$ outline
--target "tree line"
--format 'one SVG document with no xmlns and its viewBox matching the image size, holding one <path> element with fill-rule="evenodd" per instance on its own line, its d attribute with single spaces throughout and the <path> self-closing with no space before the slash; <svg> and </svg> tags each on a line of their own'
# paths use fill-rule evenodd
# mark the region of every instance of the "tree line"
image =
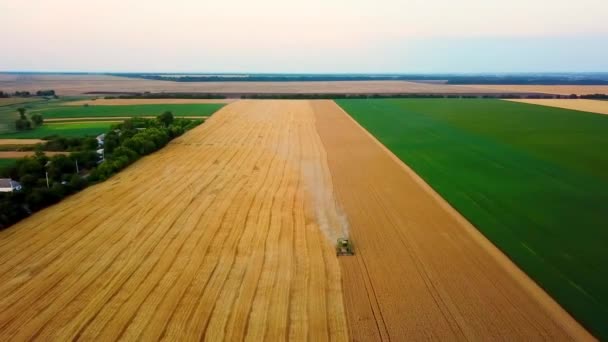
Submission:
<svg viewBox="0 0 608 342">
<path fill-rule="evenodd" d="M 16 91 L 12 94 L 7 92 L 1 91 L 0 92 L 0 98 L 8 98 L 13 96 L 16 97 L 23 97 L 38 96 L 51 97 L 55 97 L 56 95 L 55 91 L 53 90 L 39 90 L 34 93 L 32 93 L 29 91 Z"/>
<path fill-rule="evenodd" d="M 176 119 L 171 112 L 166 112 L 154 119 L 132 118 L 114 126 L 105 134 L 102 157 L 96 150 L 101 148 L 94 137 L 80 138 L 54 138 L 50 143 L 56 148 L 63 144 L 73 151 L 68 155 L 45 156 L 41 145 L 34 156 L 20 159 L 12 166 L 0 169 L 0 177 L 13 179 L 21 183 L 23 190 L 0 194 L 0 229 L 5 228 L 41 209 L 58 202 L 64 198 L 89 186 L 105 180 L 142 157 L 154 152 L 163 147 L 170 141 L 203 122 L 203 120 Z"/>
<path fill-rule="evenodd" d="M 545 73 L 504 74 L 500 75 L 490 74 L 474 74 L 470 75 L 456 74 L 390 74 L 386 73 L 372 74 L 228 74 L 220 75 L 208 74 L 186 75 L 139 73 L 125 73 L 121 74 L 110 74 L 114 76 L 177 82 L 322 82 L 345 81 L 431 81 L 435 82 L 439 81 L 448 84 L 484 84 L 507 85 L 608 85 L 608 73 L 567 73 L 563 74 Z"/>
<path fill-rule="evenodd" d="M 129 94 L 114 96 L 105 96 L 104 99 L 224 99 L 227 97 L 219 94 L 205 93 L 157 93 L 145 92 L 143 93 L 139 93 Z"/>
</svg>

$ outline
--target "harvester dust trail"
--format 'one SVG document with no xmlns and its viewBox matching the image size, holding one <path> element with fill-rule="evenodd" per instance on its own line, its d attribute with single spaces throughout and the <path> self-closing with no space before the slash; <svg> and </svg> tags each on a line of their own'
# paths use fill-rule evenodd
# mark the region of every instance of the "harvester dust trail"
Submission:
<svg viewBox="0 0 608 342">
<path fill-rule="evenodd" d="M 458 340 L 592 340 L 591 336 L 542 290 L 413 173 L 331 101 L 238 101 L 223 108 L 203 124 L 108 180 L 33 215 L 0 234 L 0 340 L 202 340 L 295 341 Z M 346 237 L 352 239 L 356 255 L 336 257 L 336 239 Z"/>
<path fill-rule="evenodd" d="M 334 201 L 332 194 L 313 195 L 308 190 L 327 184 L 330 175 L 311 106 L 306 102 L 243 101 L 227 105 L 204 124 L 172 142 L 163 150 L 144 158 L 114 177 L 40 212 L 0 233 L 0 339 L 5 340 L 159 340 L 279 340 L 348 341 L 339 266 L 334 245 L 319 228 L 315 200 Z M 337 204 L 328 204 L 324 216 L 331 223 L 336 215 L 326 212 Z M 301 172 L 304 162 L 312 173 L 305 175 Z"/>
</svg>

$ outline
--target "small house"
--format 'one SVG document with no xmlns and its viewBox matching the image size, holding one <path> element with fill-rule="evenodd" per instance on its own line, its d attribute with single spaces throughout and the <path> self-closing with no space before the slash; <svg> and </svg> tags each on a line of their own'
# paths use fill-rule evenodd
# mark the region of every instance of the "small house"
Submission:
<svg viewBox="0 0 608 342">
<path fill-rule="evenodd" d="M 18 191 L 22 189 L 21 184 L 9 178 L 0 178 L 0 192 L 9 192 Z"/>
<path fill-rule="evenodd" d="M 101 134 L 97 136 L 96 139 L 98 143 L 98 146 L 102 147 L 104 145 L 105 135 L 106 134 Z"/>
</svg>

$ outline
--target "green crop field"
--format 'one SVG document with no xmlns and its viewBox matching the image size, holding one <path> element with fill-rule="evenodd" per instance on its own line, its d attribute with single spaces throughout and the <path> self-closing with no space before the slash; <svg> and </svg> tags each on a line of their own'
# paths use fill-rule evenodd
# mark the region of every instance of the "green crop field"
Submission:
<svg viewBox="0 0 608 342">
<path fill-rule="evenodd" d="M 151 105 L 127 105 L 123 106 L 119 105 L 115 106 L 110 105 L 88 106 L 57 106 L 53 107 L 36 109 L 35 112 L 41 113 L 44 118 L 59 118 L 100 117 L 141 116 L 156 116 L 161 114 L 166 111 L 171 111 L 176 116 L 209 116 L 225 105 L 223 104 L 155 104 Z"/>
<path fill-rule="evenodd" d="M 458 99 L 389 99 L 385 100 L 337 100 L 338 104 L 424 179 L 451 204 L 543 287 L 567 310 L 600 339 L 608 339 L 608 227 L 608 116 L 569 110 L 496 100 Z"/>
<path fill-rule="evenodd" d="M 0 159 L 0 169 L 1 169 L 5 167 L 11 166 L 16 163 L 17 159 L 8 158 L 6 159 Z"/>
<path fill-rule="evenodd" d="M 113 125 L 113 123 L 99 122 L 85 122 L 75 123 L 69 122 L 71 123 L 59 123 L 45 124 L 40 127 L 30 130 L 10 133 L 0 134 L 0 138 L 6 139 L 11 138 L 29 139 L 34 138 L 43 138 L 54 135 L 65 136 L 86 136 L 88 135 L 95 136 L 105 132 Z"/>
<path fill-rule="evenodd" d="M 43 108 L 60 105 L 65 100 L 55 99 L 45 99 L 37 97 L 32 97 L 30 98 L 16 98 L 0 99 L 6 101 L 0 101 L 0 134 L 15 131 L 15 120 L 19 117 L 17 109 L 22 107 L 26 109 L 28 114 Z M 78 99 L 76 98 L 67 98 L 70 99 Z"/>
</svg>

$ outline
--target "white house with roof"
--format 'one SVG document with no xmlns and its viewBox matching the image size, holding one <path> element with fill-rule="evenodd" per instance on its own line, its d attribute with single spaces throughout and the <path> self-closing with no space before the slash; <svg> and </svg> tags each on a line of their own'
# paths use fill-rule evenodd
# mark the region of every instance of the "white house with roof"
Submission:
<svg viewBox="0 0 608 342">
<path fill-rule="evenodd" d="M 0 178 L 0 192 L 9 192 L 18 191 L 22 189 L 21 184 L 9 178 Z"/>
<path fill-rule="evenodd" d="M 98 141 L 98 146 L 101 147 L 104 145 L 105 136 L 105 132 L 104 134 L 101 134 L 96 137 L 97 143 Z"/>
</svg>

